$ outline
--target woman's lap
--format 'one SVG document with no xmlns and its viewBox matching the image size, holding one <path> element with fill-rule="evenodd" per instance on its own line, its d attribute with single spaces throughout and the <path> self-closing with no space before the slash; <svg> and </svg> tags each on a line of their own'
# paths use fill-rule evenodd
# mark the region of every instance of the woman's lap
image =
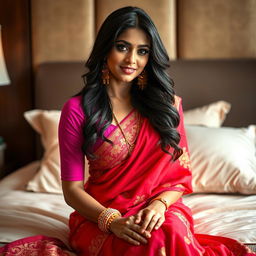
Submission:
<svg viewBox="0 0 256 256">
<path fill-rule="evenodd" d="M 94 223 L 86 222 L 81 225 L 72 236 L 71 243 L 75 250 L 80 251 L 80 255 L 102 255 L 107 256 L 122 255 L 126 256 L 135 255 L 145 255 L 149 256 L 164 255 L 186 255 L 190 256 L 203 255 L 199 252 L 203 250 L 194 238 L 192 231 L 190 228 L 190 223 L 181 211 L 172 207 L 166 214 L 166 219 L 163 225 L 157 230 L 152 231 L 151 236 L 146 245 L 134 246 L 112 234 L 107 235 L 99 231 Z M 88 238 L 93 236 L 93 239 Z"/>
</svg>

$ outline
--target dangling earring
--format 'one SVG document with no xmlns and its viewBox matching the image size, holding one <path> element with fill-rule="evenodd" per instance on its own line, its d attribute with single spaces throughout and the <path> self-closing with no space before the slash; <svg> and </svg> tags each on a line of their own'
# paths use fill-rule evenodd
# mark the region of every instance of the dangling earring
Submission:
<svg viewBox="0 0 256 256">
<path fill-rule="evenodd" d="M 138 77 L 138 79 L 137 83 L 139 87 L 140 90 L 144 90 L 147 84 L 147 75 L 145 70 L 144 69 Z"/>
<path fill-rule="evenodd" d="M 102 80 L 104 85 L 109 85 L 110 77 L 109 73 L 110 74 L 107 64 L 106 63 L 103 65 L 102 74 Z"/>
</svg>

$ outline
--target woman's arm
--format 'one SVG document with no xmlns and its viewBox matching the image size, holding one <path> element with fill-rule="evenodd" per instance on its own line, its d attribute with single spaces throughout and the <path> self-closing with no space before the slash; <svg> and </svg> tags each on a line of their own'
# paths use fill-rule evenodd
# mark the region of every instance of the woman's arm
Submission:
<svg viewBox="0 0 256 256">
<path fill-rule="evenodd" d="M 91 196 L 84 190 L 84 154 L 81 150 L 84 138 L 83 137 L 83 127 L 85 120 L 84 114 L 80 104 L 81 100 L 77 97 L 74 97 L 64 105 L 61 116 L 59 126 L 59 143 L 60 149 L 61 169 L 62 187 L 64 196 L 66 203 L 87 219 L 97 224 L 100 215 L 106 208 Z M 134 223 L 133 218 L 120 218 L 115 219 L 115 224 L 111 225 L 110 230 L 117 236 L 135 245 L 147 242 L 146 238 L 146 234 L 140 234 L 140 226 Z"/>
<path fill-rule="evenodd" d="M 156 198 L 161 198 L 165 200 L 167 205 L 167 209 L 168 208 L 177 201 L 179 200 L 179 199 L 183 194 L 183 192 L 177 191 L 166 191 L 162 193 L 157 196 Z M 150 205 L 159 202 L 163 204 L 160 200 L 153 200 L 155 199 L 151 200 L 151 201 Z"/>
<path fill-rule="evenodd" d="M 61 169 L 62 188 L 66 203 L 90 221 L 97 222 L 98 215 L 106 208 L 84 191 L 84 173 L 85 157 L 82 151 L 82 147 L 84 139 L 83 136 L 83 126 L 85 121 L 85 117 L 81 105 L 81 96 L 77 97 L 74 97 L 65 103 L 62 109 L 59 125 L 59 131 L 58 129 Z"/>
<path fill-rule="evenodd" d="M 92 197 L 86 192 L 85 193 L 83 181 L 62 181 L 62 187 L 64 196 L 66 203 L 78 212 L 83 216 L 87 218 L 87 219 L 96 223 L 99 215 L 104 209 L 105 211 L 105 207 Z"/>
<path fill-rule="evenodd" d="M 162 199 L 166 201 L 167 207 L 166 207 L 165 203 L 161 202 L 161 200 L 151 200 L 151 201 L 148 206 L 143 209 L 136 214 L 135 217 L 135 223 L 140 224 L 141 226 L 141 231 L 142 233 L 146 231 L 150 232 L 154 229 L 157 229 L 164 223 L 165 219 L 165 211 L 173 204 L 182 196 L 183 192 L 175 191 L 165 191 L 157 196 L 157 198 Z"/>
<path fill-rule="evenodd" d="M 64 197 L 67 204 L 73 208 L 83 216 L 89 220 L 96 223 L 98 222 L 98 218 L 101 212 L 106 209 L 106 208 L 97 201 L 87 193 L 84 190 L 83 181 L 62 181 L 62 185 Z M 132 216 L 127 218 L 120 217 L 114 220 L 111 224 L 110 230 L 118 237 L 125 240 L 130 243 L 134 245 L 139 245 L 142 243 L 147 244 L 147 238 L 149 238 L 149 232 L 142 234 L 140 230 L 140 226 L 134 222 L 134 217 Z"/>
<path fill-rule="evenodd" d="M 159 200 L 152 200 L 147 207 L 138 212 L 135 216 L 135 223 L 140 224 L 142 232 L 146 230 L 146 231 L 150 232 L 154 229 L 158 229 L 162 225 L 165 220 L 165 211 L 173 204 L 182 196 L 184 192 L 190 192 L 191 188 L 190 187 L 190 182 L 184 182 L 185 180 L 181 174 L 180 176 L 176 176 L 176 180 L 172 180 L 173 185 L 169 189 L 168 191 L 163 192 L 159 194 L 156 198 L 163 199 L 163 201 Z M 175 103 L 174 105 L 177 109 L 179 113 L 180 117 L 180 121 L 179 125 L 177 129 L 181 137 L 179 144 L 180 148 L 187 149 L 187 141 L 184 126 L 183 111 L 182 109 L 181 98 L 175 96 Z M 187 179 L 189 181 L 191 178 L 191 173 L 188 165 L 184 167 L 184 163 L 178 159 L 177 159 L 172 166 L 172 168 L 176 168 L 187 169 L 186 173 L 190 173 Z"/>
</svg>

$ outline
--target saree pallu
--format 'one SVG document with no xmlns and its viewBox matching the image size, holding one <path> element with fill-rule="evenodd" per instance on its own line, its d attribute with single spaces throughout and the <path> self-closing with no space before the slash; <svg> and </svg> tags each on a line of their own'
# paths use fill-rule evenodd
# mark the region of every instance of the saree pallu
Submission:
<svg viewBox="0 0 256 256">
<path fill-rule="evenodd" d="M 160 138 L 146 118 L 142 118 L 138 133 L 136 138 L 135 122 L 136 118 L 135 112 L 121 122 L 122 128 L 126 135 L 134 138 L 135 146 L 131 154 L 125 157 L 125 145 L 120 131 L 117 127 L 108 138 L 113 141 L 113 145 L 104 142 L 95 152 L 97 159 L 89 161 L 90 169 L 90 176 L 84 190 L 106 207 L 118 209 L 124 217 L 133 215 L 146 206 L 150 200 L 165 191 L 180 191 L 186 194 L 192 192 L 191 183 L 191 175 L 187 143 L 184 129 L 182 108 L 180 103 L 178 107 L 181 119 L 177 130 L 181 136 L 179 145 L 183 150 L 183 155 L 173 162 L 170 155 L 162 151 L 159 143 Z M 192 214 L 189 208 L 183 204 L 181 198 L 175 203 L 171 205 L 165 215 L 166 219 L 162 226 L 157 230 L 152 231 L 151 236 L 146 245 L 134 246 L 112 234 L 107 234 L 100 231 L 96 223 L 90 222 L 76 212 L 72 213 L 70 217 L 70 244 L 79 255 L 94 256 L 133 256 L 137 255 L 154 256 L 170 255 L 175 256 L 190 256 L 205 255 L 214 256 L 218 255 L 229 256 L 256 255 L 248 252 L 246 247 L 234 240 L 226 238 L 194 234 Z"/>
<path fill-rule="evenodd" d="M 10 243 L 0 248 L 0 256 L 68 256 L 72 255 L 68 252 L 68 249 L 63 242 L 58 239 L 44 236 L 40 235 L 36 236 L 35 236 L 23 238 Z"/>
</svg>

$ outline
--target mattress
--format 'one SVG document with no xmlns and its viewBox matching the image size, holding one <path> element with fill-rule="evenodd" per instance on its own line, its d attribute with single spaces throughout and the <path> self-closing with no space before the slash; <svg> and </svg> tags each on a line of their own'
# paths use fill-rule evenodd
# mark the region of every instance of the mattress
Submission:
<svg viewBox="0 0 256 256">
<path fill-rule="evenodd" d="M 39 234 L 58 238 L 68 245 L 68 219 L 70 214 L 73 210 L 66 204 L 62 195 L 57 194 L 37 193 L 25 191 L 25 186 L 28 181 L 35 174 L 40 162 L 33 162 L 3 179 L 0 183 L 0 242 L 10 242 L 25 237 Z M 241 195 L 197 194 L 193 194 L 184 197 L 184 203 L 192 209 L 196 233 L 200 233 L 224 236 L 236 239 L 244 243 L 256 243 L 256 195 L 247 196 Z"/>
</svg>

